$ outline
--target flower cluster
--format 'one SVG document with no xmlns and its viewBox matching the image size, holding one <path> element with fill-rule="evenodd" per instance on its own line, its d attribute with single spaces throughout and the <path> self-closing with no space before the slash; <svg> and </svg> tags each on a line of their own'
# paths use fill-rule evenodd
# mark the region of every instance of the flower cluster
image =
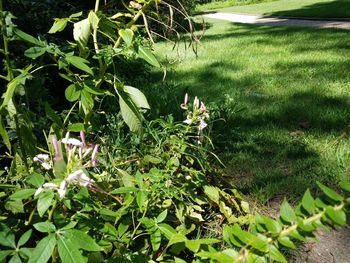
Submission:
<svg viewBox="0 0 350 263">
<path fill-rule="evenodd" d="M 59 142 L 55 136 L 52 137 L 52 143 L 55 154 L 52 161 L 49 155 L 45 154 L 39 154 L 33 158 L 33 161 L 39 163 L 45 170 L 49 170 L 53 168 L 53 163 L 60 162 L 65 162 L 66 171 L 63 176 L 65 178 L 59 183 L 52 183 L 54 182 L 45 183 L 40 187 L 39 187 L 35 193 L 36 196 L 46 189 L 49 189 L 57 191 L 61 199 L 65 197 L 69 185 L 72 184 L 87 187 L 93 186 L 94 182 L 87 174 L 86 168 L 97 166 L 98 162 L 96 158 L 99 148 L 99 144 L 87 144 L 85 138 L 85 134 L 82 130 L 80 133 L 80 140 L 75 138 L 71 138 L 69 131 L 63 139 Z M 60 149 L 59 143 L 62 143 L 65 147 L 65 156 Z M 67 157 L 64 160 L 63 156 Z"/>
<path fill-rule="evenodd" d="M 209 118 L 209 114 L 205 105 L 205 104 L 198 99 L 197 96 L 194 98 L 192 111 L 188 106 L 188 94 L 186 93 L 184 98 L 184 102 L 181 104 L 181 108 L 187 111 L 187 116 L 185 121 L 183 122 L 189 125 L 193 125 L 198 128 L 197 129 L 198 140 L 198 144 L 201 144 L 202 140 L 202 134 L 203 130 L 207 127 L 207 122 L 206 122 Z"/>
</svg>

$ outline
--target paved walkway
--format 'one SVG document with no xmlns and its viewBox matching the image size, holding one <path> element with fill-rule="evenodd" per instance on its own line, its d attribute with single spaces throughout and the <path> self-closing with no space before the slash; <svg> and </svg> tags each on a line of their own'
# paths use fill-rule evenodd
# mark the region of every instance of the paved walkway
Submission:
<svg viewBox="0 0 350 263">
<path fill-rule="evenodd" d="M 212 13 L 203 15 L 205 17 L 223 20 L 239 23 L 251 24 L 273 26 L 297 26 L 302 27 L 325 28 L 334 28 L 350 30 L 350 21 L 323 20 L 310 20 L 304 19 L 284 18 L 270 17 L 266 17 L 259 15 L 254 15 L 231 13 L 223 13 L 217 12 L 219 13 Z"/>
</svg>

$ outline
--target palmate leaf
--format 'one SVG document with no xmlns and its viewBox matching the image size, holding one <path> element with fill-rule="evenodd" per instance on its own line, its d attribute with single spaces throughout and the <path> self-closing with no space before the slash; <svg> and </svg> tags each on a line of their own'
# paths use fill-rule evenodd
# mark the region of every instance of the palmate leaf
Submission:
<svg viewBox="0 0 350 263">
<path fill-rule="evenodd" d="M 45 191 L 39 195 L 39 198 L 37 204 L 37 209 L 40 217 L 42 217 L 45 213 L 49 207 L 50 207 L 54 197 L 54 193 L 51 191 L 47 190 Z"/>
<path fill-rule="evenodd" d="M 39 241 L 39 242 L 36 247 L 35 247 L 29 260 L 28 263 L 47 263 L 50 258 L 56 245 L 56 239 L 55 235 L 51 234 Z"/>
<path fill-rule="evenodd" d="M 97 244 L 93 238 L 84 232 L 80 230 L 75 229 L 71 229 L 66 231 L 66 235 L 67 239 L 71 240 L 77 248 L 82 249 L 88 251 L 102 251 L 103 249 Z"/>
<path fill-rule="evenodd" d="M 93 72 L 91 68 L 87 65 L 90 62 L 85 59 L 77 56 L 69 55 L 70 56 L 66 56 L 65 59 L 68 63 L 81 70 L 86 72 L 91 75 L 93 75 Z"/>
<path fill-rule="evenodd" d="M 0 223 L 0 245 L 7 247 L 16 248 L 15 240 L 15 236 L 7 225 Z"/>
</svg>

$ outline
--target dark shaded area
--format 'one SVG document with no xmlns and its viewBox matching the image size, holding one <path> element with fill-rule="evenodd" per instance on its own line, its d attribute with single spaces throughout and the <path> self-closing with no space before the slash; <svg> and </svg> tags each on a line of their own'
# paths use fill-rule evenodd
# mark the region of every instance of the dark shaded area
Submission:
<svg viewBox="0 0 350 263">
<path fill-rule="evenodd" d="M 265 15 L 278 16 L 300 17 L 323 18 L 350 18 L 350 0 L 336 0 L 331 2 L 325 3 L 318 3 L 306 6 L 302 8 L 277 12 L 265 13 Z"/>
<path fill-rule="evenodd" d="M 350 98 L 322 92 L 322 87 L 314 83 L 315 87 L 307 84 L 308 78 L 323 80 L 327 83 L 332 81 L 347 84 L 350 80 L 348 72 L 350 61 L 330 61 L 310 58 L 302 61 L 276 61 L 273 73 L 254 73 L 240 77 L 227 77 L 221 73 L 226 71 L 239 72 L 243 66 L 231 61 L 219 61 L 193 68 L 188 72 L 168 72 L 167 84 L 159 84 L 156 91 L 170 95 L 163 88 L 172 84 L 171 100 L 164 95 L 164 100 L 156 104 L 160 112 L 174 112 L 186 91 L 198 96 L 209 104 L 215 119 L 221 118 L 226 120 L 215 122 L 212 131 L 214 143 L 221 152 L 219 154 L 229 166 L 227 172 L 242 191 L 246 193 L 261 191 L 267 196 L 265 202 L 277 194 L 286 194 L 297 197 L 303 193 L 306 188 L 311 187 L 310 182 L 320 180 L 331 184 L 336 182 L 332 168 L 327 167 L 316 150 L 305 141 L 305 135 L 319 136 L 338 135 L 350 124 Z M 221 39 L 240 38 L 243 51 L 253 36 L 258 36 L 258 43 L 262 45 L 283 46 L 295 41 L 293 51 L 296 55 L 321 49 L 338 52 L 349 47 L 346 32 L 339 30 L 321 30 L 315 33 L 311 29 L 239 25 L 224 34 L 206 35 L 202 40 L 203 46 L 208 41 Z M 307 90 L 297 90 L 282 96 L 264 94 L 260 88 L 266 86 L 269 82 L 282 89 L 287 85 L 289 89 L 301 87 L 308 85 Z M 304 33 L 303 43 L 294 40 L 293 35 Z M 224 94 L 229 94 L 235 100 L 229 101 Z M 295 86 L 290 86 L 291 81 Z"/>
</svg>

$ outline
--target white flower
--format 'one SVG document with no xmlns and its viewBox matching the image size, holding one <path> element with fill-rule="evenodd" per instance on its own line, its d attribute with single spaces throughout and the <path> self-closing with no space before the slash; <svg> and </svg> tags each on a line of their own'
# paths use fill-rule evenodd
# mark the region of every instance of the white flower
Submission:
<svg viewBox="0 0 350 263">
<path fill-rule="evenodd" d="M 44 169 L 46 170 L 50 170 L 52 167 L 50 163 L 48 162 L 42 162 L 41 164 Z"/>
<path fill-rule="evenodd" d="M 54 183 L 46 183 L 45 184 L 44 183 L 42 187 L 44 188 L 55 189 L 57 189 L 58 188 L 56 184 Z"/>
<path fill-rule="evenodd" d="M 198 129 L 199 127 L 200 132 L 201 131 L 205 128 L 207 127 L 207 123 L 203 120 L 201 120 Z"/>
<path fill-rule="evenodd" d="M 72 182 L 85 187 L 89 185 L 94 181 L 88 177 L 83 171 L 83 170 L 80 169 L 70 174 L 67 178 L 67 182 Z"/>
<path fill-rule="evenodd" d="M 62 139 L 62 141 L 63 145 L 64 144 L 76 146 L 81 146 L 83 145 L 81 141 L 77 139 L 73 138 L 66 138 L 68 137 Z"/>
<path fill-rule="evenodd" d="M 50 158 L 48 154 L 40 154 L 36 155 L 33 159 L 33 161 L 37 162 L 40 161 L 46 161 L 50 160 Z"/>
<path fill-rule="evenodd" d="M 62 199 L 64 198 L 67 191 L 67 181 L 65 180 L 61 182 L 60 187 L 57 191 L 61 200 Z"/>
<path fill-rule="evenodd" d="M 184 121 L 182 121 L 186 124 L 191 125 L 192 123 L 192 119 L 191 119 L 187 117 L 188 118 Z"/>
<path fill-rule="evenodd" d="M 34 195 L 35 196 L 39 195 L 44 189 L 43 187 L 39 187 L 36 191 Z"/>
</svg>

